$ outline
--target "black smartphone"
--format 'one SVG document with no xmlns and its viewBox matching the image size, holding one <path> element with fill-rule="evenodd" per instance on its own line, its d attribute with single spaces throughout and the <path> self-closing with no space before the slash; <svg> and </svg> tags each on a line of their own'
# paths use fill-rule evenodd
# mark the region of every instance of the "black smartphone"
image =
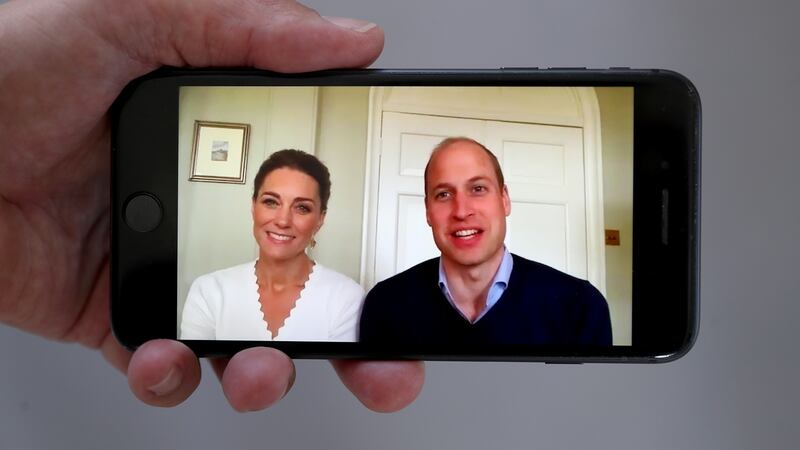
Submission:
<svg viewBox="0 0 800 450">
<path fill-rule="evenodd" d="M 179 339 L 200 355 L 229 355 L 250 346 L 273 346 L 297 358 L 342 358 L 545 361 L 549 363 L 674 361 L 691 349 L 699 324 L 699 210 L 700 100 L 692 82 L 672 71 L 649 69 L 348 70 L 286 75 L 248 69 L 162 69 L 131 83 L 113 106 L 113 222 L 111 306 L 113 331 L 128 349 L 155 338 Z"/>
</svg>

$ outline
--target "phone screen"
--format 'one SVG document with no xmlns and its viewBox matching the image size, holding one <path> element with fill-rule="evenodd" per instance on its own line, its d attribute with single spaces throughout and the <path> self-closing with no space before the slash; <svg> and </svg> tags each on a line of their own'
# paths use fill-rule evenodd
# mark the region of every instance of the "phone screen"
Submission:
<svg viewBox="0 0 800 450">
<path fill-rule="evenodd" d="M 564 302 L 549 283 L 523 274 L 531 260 L 564 282 L 565 297 L 598 296 L 606 304 L 611 336 L 600 345 L 632 346 L 634 87 L 603 87 L 249 86 L 225 87 L 184 86 L 180 88 L 178 151 L 177 337 L 187 340 L 354 342 L 387 330 L 424 340 L 437 337 L 422 330 L 427 326 L 445 334 L 448 327 L 477 328 L 503 314 L 516 318 L 503 327 L 502 340 L 507 343 L 547 345 L 548 340 L 528 328 L 581 328 L 579 321 L 595 320 L 575 311 L 569 317 L 545 318 L 548 308 L 573 308 L 559 304 L 540 307 L 529 322 L 513 305 L 513 295 Z M 420 298 L 436 290 L 437 307 L 420 302 L 383 308 L 383 303 L 401 303 L 403 299 L 371 298 L 370 293 L 378 284 L 391 294 L 397 282 L 419 286 Z M 257 180 L 262 164 L 276 154 L 289 156 Z M 315 160 L 329 173 L 329 198 L 323 200 L 324 189 Z M 465 295 L 472 282 L 488 287 L 473 299 Z M 279 153 L 290 148 L 311 155 L 311 163 L 296 161 L 298 153 Z M 588 337 L 568 344 L 598 345 Z"/>
</svg>

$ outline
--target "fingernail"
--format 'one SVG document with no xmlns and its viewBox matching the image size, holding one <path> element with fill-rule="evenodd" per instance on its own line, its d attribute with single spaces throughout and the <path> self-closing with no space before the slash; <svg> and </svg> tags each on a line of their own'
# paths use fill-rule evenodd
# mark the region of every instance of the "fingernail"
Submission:
<svg viewBox="0 0 800 450">
<path fill-rule="evenodd" d="M 336 25 L 341 27 L 359 32 L 366 32 L 373 28 L 375 28 L 377 24 L 357 19 L 337 17 L 322 16 L 327 20 Z"/>
<path fill-rule="evenodd" d="M 289 380 L 287 384 L 286 390 L 281 398 L 283 398 L 286 396 L 293 386 L 295 382 L 296 378 L 296 371 L 293 370 L 293 371 Z"/>
<path fill-rule="evenodd" d="M 162 380 L 154 385 L 148 387 L 148 390 L 157 396 L 163 396 L 176 390 L 179 386 L 182 380 L 182 374 L 173 366 Z"/>
</svg>

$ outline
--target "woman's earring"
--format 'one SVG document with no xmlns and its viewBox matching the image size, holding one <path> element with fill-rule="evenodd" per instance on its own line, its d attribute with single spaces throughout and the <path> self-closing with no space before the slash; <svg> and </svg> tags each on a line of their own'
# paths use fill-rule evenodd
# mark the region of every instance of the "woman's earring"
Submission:
<svg viewBox="0 0 800 450">
<path fill-rule="evenodd" d="M 312 236 L 309 247 L 310 249 L 314 249 L 317 243 L 315 239 Z"/>
</svg>

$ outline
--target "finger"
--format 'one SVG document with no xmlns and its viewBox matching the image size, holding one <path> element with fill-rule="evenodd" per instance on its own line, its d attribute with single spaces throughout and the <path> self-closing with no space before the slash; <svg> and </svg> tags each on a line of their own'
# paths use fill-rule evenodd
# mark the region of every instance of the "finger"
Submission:
<svg viewBox="0 0 800 450">
<path fill-rule="evenodd" d="M 134 395 L 142 401 L 150 405 L 164 407 L 177 405 L 187 399 L 199 384 L 201 375 L 198 359 L 188 347 L 180 342 L 168 340 L 153 340 L 145 343 L 135 351 L 128 366 L 128 377 L 129 385 Z"/>
<path fill-rule="evenodd" d="M 141 62 L 151 66 L 169 65 L 202 67 L 207 66 L 248 66 L 284 72 L 299 72 L 331 68 L 360 67 L 368 65 L 378 57 L 383 47 L 384 38 L 383 31 L 373 23 L 356 19 L 319 16 L 317 12 L 296 2 L 287 0 L 146 0 L 129 21 L 114 24 L 112 38 Z"/>
<path fill-rule="evenodd" d="M 278 401 L 289 391 L 295 380 L 295 367 L 290 358 L 283 353 L 275 349 L 262 347 L 256 347 L 244 350 L 236 354 L 228 361 L 221 378 L 223 391 L 230 404 L 236 411 L 243 412 L 263 410 Z M 221 367 L 226 362 L 222 361 L 211 362 L 216 367 Z"/>
<path fill-rule="evenodd" d="M 416 399 L 420 392 L 424 383 L 424 363 L 420 361 L 402 361 L 398 362 L 376 361 L 358 361 L 336 360 L 331 363 L 345 386 L 368 408 L 377 412 L 392 412 L 397 411 L 407 406 Z"/>
<path fill-rule="evenodd" d="M 209 361 L 219 381 L 221 382 L 225 370 L 231 358 L 225 357 L 218 357 L 216 358 L 210 358 Z"/>
<path fill-rule="evenodd" d="M 115 368 L 124 374 L 127 372 L 130 361 L 132 357 L 132 353 L 121 345 L 119 343 L 110 331 L 108 333 L 100 345 L 100 350 L 105 359 Z"/>
</svg>

